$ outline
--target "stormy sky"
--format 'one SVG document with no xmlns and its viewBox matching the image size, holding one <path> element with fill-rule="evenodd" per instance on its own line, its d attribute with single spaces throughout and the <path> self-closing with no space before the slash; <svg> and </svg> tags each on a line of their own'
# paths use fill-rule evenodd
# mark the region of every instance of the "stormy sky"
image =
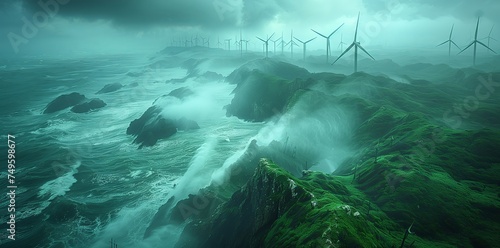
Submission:
<svg viewBox="0 0 500 248">
<path fill-rule="evenodd" d="M 265 37 L 275 32 L 277 38 L 283 33 L 288 41 L 291 29 L 299 39 L 308 39 L 318 36 L 312 32 L 311 28 L 323 33 L 330 33 L 340 25 L 346 23 L 332 39 L 332 47 L 335 51 L 340 41 L 341 34 L 345 43 L 352 42 L 357 14 L 361 12 L 360 27 L 360 40 L 366 48 L 375 47 L 387 49 L 420 49 L 431 48 L 447 39 L 451 26 L 455 24 L 454 39 L 463 48 L 473 37 L 477 15 L 481 16 L 479 38 L 487 37 L 493 25 L 500 23 L 500 1 L 496 0 L 315 0 L 306 1 L 286 0 L 81 0 L 1 0 L 0 5 L 0 53 L 5 56 L 83 54 L 121 52 L 158 51 L 171 43 L 173 39 L 188 39 L 196 35 L 210 37 L 212 47 L 216 46 L 218 36 L 221 41 L 239 35 L 240 29 L 245 39 L 251 39 L 250 48 L 260 49 L 260 45 L 254 36 Z M 309 44 L 309 49 L 324 49 L 325 43 L 323 38 L 319 37 Z M 492 36 L 500 41 L 500 24 L 492 32 Z M 491 47 L 496 51 L 500 50 L 500 43 L 492 40 Z"/>
</svg>

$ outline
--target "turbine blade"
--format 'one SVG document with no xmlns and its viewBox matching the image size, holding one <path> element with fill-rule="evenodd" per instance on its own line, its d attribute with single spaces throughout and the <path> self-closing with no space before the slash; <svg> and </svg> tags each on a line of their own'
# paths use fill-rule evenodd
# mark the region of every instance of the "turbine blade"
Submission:
<svg viewBox="0 0 500 248">
<path fill-rule="evenodd" d="M 498 42 L 498 40 L 492 37 L 490 37 L 490 39 Z"/>
<path fill-rule="evenodd" d="M 496 52 L 494 51 L 486 45 L 483 43 L 479 41 L 476 42 L 480 44 L 489 50 L 496 54 Z"/>
<path fill-rule="evenodd" d="M 477 40 L 478 30 L 480 17 L 479 15 L 478 18 L 476 27 L 475 36 L 475 40 Z"/>
<path fill-rule="evenodd" d="M 355 32 L 354 42 L 358 41 L 357 40 L 357 34 L 359 22 L 360 12 L 358 12 L 358 16 L 357 21 Z"/>
<path fill-rule="evenodd" d="M 436 46 L 437 47 L 438 47 L 445 44 L 449 42 L 449 40 L 445 41 Z"/>
<path fill-rule="evenodd" d="M 493 30 L 494 26 L 494 24 L 490 30 L 489 35 L 490 37 Z"/>
<path fill-rule="evenodd" d="M 355 44 L 356 43 L 352 43 L 337 59 L 332 63 L 332 65 L 334 64 L 344 55 L 351 49 L 352 49 L 352 48 Z"/>
<path fill-rule="evenodd" d="M 459 49 L 462 49 L 453 41 L 451 40 L 449 41 Z"/>
<path fill-rule="evenodd" d="M 327 37 L 329 38 L 336 32 L 344 25 L 344 23 L 342 24 Z"/>
<path fill-rule="evenodd" d="M 307 43 L 317 38 L 318 37 L 315 37 L 311 39 L 303 43 Z"/>
<path fill-rule="evenodd" d="M 321 36 L 325 38 L 329 38 L 328 37 L 312 29 L 311 28 L 312 31 Z"/>
<path fill-rule="evenodd" d="M 255 37 L 258 39 L 262 41 L 262 42 L 266 42 L 266 41 L 258 37 Z"/>
<path fill-rule="evenodd" d="M 475 41 L 472 42 L 466 47 L 460 51 L 457 55 L 462 53 L 464 51 L 470 47 L 475 43 L 473 42 L 477 42 Z"/>
<path fill-rule="evenodd" d="M 274 33 L 266 40 L 268 41 L 272 38 L 275 33 Z"/>
<path fill-rule="evenodd" d="M 305 43 L 299 39 L 295 37 L 294 37 L 296 40 L 302 43 Z"/>
<path fill-rule="evenodd" d="M 376 59 L 371 55 L 360 45 L 356 45 L 358 44 L 355 45 L 363 51 L 374 60 Z"/>
<path fill-rule="evenodd" d="M 449 40 L 451 40 L 454 27 L 454 25 L 453 23 L 449 37 Z"/>
</svg>

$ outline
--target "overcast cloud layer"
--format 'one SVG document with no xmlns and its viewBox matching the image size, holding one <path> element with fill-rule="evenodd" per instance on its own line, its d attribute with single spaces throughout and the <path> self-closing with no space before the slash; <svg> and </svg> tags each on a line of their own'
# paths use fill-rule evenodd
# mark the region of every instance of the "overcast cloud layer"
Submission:
<svg viewBox="0 0 500 248">
<path fill-rule="evenodd" d="M 314 0 L 306 1 L 284 0 L 90 0 L 1 0 L 0 5 L 0 53 L 13 54 L 12 41 L 13 34 L 26 38 L 23 34 L 24 19 L 33 22 L 38 29 L 35 35 L 17 43 L 18 50 L 26 53 L 40 50 L 50 44 L 60 49 L 87 50 L 86 43 L 91 43 L 94 48 L 118 38 L 122 40 L 121 44 L 116 44 L 116 50 L 132 47 L 143 46 L 148 42 L 152 43 L 146 47 L 158 49 L 173 37 L 185 37 L 196 34 L 213 35 L 234 37 L 241 30 L 252 38 L 256 35 L 264 36 L 273 32 L 289 34 L 292 28 L 296 35 L 304 39 L 314 36 L 311 27 L 327 34 L 344 22 L 346 24 L 340 32 L 351 38 L 358 10 L 361 14 L 360 30 L 365 33 L 365 42 L 375 45 L 385 44 L 390 46 L 403 45 L 411 46 L 415 36 L 419 36 L 419 41 L 438 42 L 445 38 L 452 24 L 455 24 L 457 38 L 461 43 L 468 42 L 478 15 L 482 15 L 482 36 L 487 35 L 492 25 L 500 23 L 500 1 L 492 0 L 359 0 L 340 1 L 336 0 Z M 49 14 L 48 22 L 41 22 L 41 13 Z M 319 49 L 323 46 L 319 40 L 310 45 Z M 50 3 L 46 9 L 39 3 Z M 397 44 L 392 42 L 396 38 L 402 38 Z M 36 25 L 37 20 L 45 25 Z"/>
</svg>

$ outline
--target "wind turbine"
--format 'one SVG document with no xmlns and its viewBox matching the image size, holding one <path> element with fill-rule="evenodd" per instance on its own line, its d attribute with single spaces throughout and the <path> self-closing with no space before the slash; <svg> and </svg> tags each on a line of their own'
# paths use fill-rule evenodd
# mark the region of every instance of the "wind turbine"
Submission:
<svg viewBox="0 0 500 248">
<path fill-rule="evenodd" d="M 488 39 L 488 40 L 487 44 L 489 48 L 490 44 L 490 40 L 493 40 L 498 42 L 498 40 L 494 39 L 496 38 L 491 37 L 491 34 L 493 30 L 494 26 L 495 25 L 493 25 L 487 37 L 483 38 L 484 39 Z"/>
<path fill-rule="evenodd" d="M 249 40 L 242 40 L 242 42 L 245 42 L 245 53 L 249 52 L 248 51 L 248 44 Z"/>
<path fill-rule="evenodd" d="M 281 49 L 281 55 L 283 56 L 284 55 L 284 51 L 285 43 L 283 37 L 283 33 L 282 31 L 281 42 L 280 41 Z"/>
<path fill-rule="evenodd" d="M 451 46 L 452 44 L 456 46 L 459 50 L 460 48 L 452 39 L 452 37 L 454 26 L 453 24 L 450 32 L 449 39 L 436 46 L 437 47 L 445 44 L 448 43 L 449 49 L 449 58 L 451 55 Z"/>
<path fill-rule="evenodd" d="M 308 43 L 317 38 L 318 37 L 315 37 L 309 40 L 305 41 L 305 42 L 295 37 L 294 37 L 296 40 L 303 44 L 303 59 L 305 62 L 306 54 L 306 49 L 307 43 Z"/>
<path fill-rule="evenodd" d="M 326 60 L 328 64 L 329 62 L 329 56 L 331 52 L 330 41 L 331 36 L 337 31 L 344 25 L 344 23 L 341 25 L 335 30 L 327 36 L 322 34 L 318 32 L 313 29 L 310 29 L 314 32 L 322 37 L 326 39 L 327 43 L 326 44 Z"/>
<path fill-rule="evenodd" d="M 239 40 L 240 50 L 240 55 L 242 58 L 243 54 L 243 41 L 242 36 L 242 32 L 240 29 L 240 36 Z"/>
<path fill-rule="evenodd" d="M 354 72 L 357 72 L 358 58 L 358 48 L 362 50 L 364 52 L 374 60 L 376 60 L 359 44 L 361 43 L 357 41 L 357 32 L 358 30 L 360 13 L 358 13 L 358 15 L 355 33 L 354 40 L 350 46 L 332 63 L 332 65 L 334 64 L 344 55 L 351 49 L 354 47 Z"/>
<path fill-rule="evenodd" d="M 202 46 L 206 45 L 205 44 L 205 38 L 201 36 L 200 37 L 202 40 Z"/>
<path fill-rule="evenodd" d="M 474 39 L 470 44 L 458 53 L 459 54 L 461 53 L 473 45 L 474 45 L 473 62 L 473 66 L 477 65 L 476 64 L 476 60 L 477 44 L 479 44 L 483 46 L 489 50 L 496 54 L 491 48 L 483 43 L 477 39 L 478 34 L 478 30 L 480 17 L 478 17 Z"/>
<path fill-rule="evenodd" d="M 231 42 L 230 44 L 231 39 L 227 39 L 224 41 L 227 41 L 228 45 L 228 49 L 230 52 L 230 48 Z"/>
<path fill-rule="evenodd" d="M 347 45 L 347 43 L 344 43 L 343 40 L 343 34 L 341 34 L 341 42 L 340 40 L 339 46 L 341 49 L 341 54 L 343 51 L 343 45 Z"/>
<path fill-rule="evenodd" d="M 288 44 L 287 42 L 285 46 L 286 46 L 290 45 L 291 53 L 291 58 L 293 58 L 293 46 L 298 46 L 297 43 L 296 44 L 294 40 L 293 42 L 293 30 L 291 30 L 290 42 L 289 40 Z"/>
<path fill-rule="evenodd" d="M 273 54 L 276 55 L 276 42 L 280 41 L 281 38 L 277 38 L 279 39 L 273 40 L 272 39 L 274 47 Z"/>
<path fill-rule="evenodd" d="M 195 41 L 195 46 L 198 46 L 198 34 L 197 33 L 194 39 Z"/>
<path fill-rule="evenodd" d="M 220 44 L 221 46 L 222 44 L 220 41 L 219 35 L 218 38 L 217 48 L 220 48 Z"/>
<path fill-rule="evenodd" d="M 265 45 L 265 49 L 266 59 L 268 56 L 268 46 L 269 40 L 273 37 L 274 33 L 269 37 L 268 36 L 267 40 L 262 39 L 258 37 L 255 37 L 262 41 Z"/>
<path fill-rule="evenodd" d="M 207 37 L 206 42 L 208 48 L 210 48 L 210 37 Z M 205 43 L 204 42 L 204 44 L 205 44 Z"/>
<path fill-rule="evenodd" d="M 238 40 L 237 35 L 235 35 L 235 40 L 233 44 L 233 46 L 234 44 L 236 48 L 237 48 L 239 44 L 240 44 Z"/>
</svg>

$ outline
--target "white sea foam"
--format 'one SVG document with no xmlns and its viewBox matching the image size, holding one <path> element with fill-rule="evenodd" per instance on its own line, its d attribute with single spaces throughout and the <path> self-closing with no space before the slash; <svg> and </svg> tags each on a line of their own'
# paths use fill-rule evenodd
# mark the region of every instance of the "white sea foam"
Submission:
<svg viewBox="0 0 500 248">
<path fill-rule="evenodd" d="M 52 200 L 58 196 L 63 196 L 69 191 L 71 186 L 77 181 L 74 175 L 78 172 L 77 168 L 81 165 L 81 161 L 76 161 L 74 164 L 70 165 L 68 172 L 57 178 L 53 180 L 49 181 L 42 185 L 39 189 L 38 196 L 41 197 L 49 195 L 48 201 Z"/>
</svg>

